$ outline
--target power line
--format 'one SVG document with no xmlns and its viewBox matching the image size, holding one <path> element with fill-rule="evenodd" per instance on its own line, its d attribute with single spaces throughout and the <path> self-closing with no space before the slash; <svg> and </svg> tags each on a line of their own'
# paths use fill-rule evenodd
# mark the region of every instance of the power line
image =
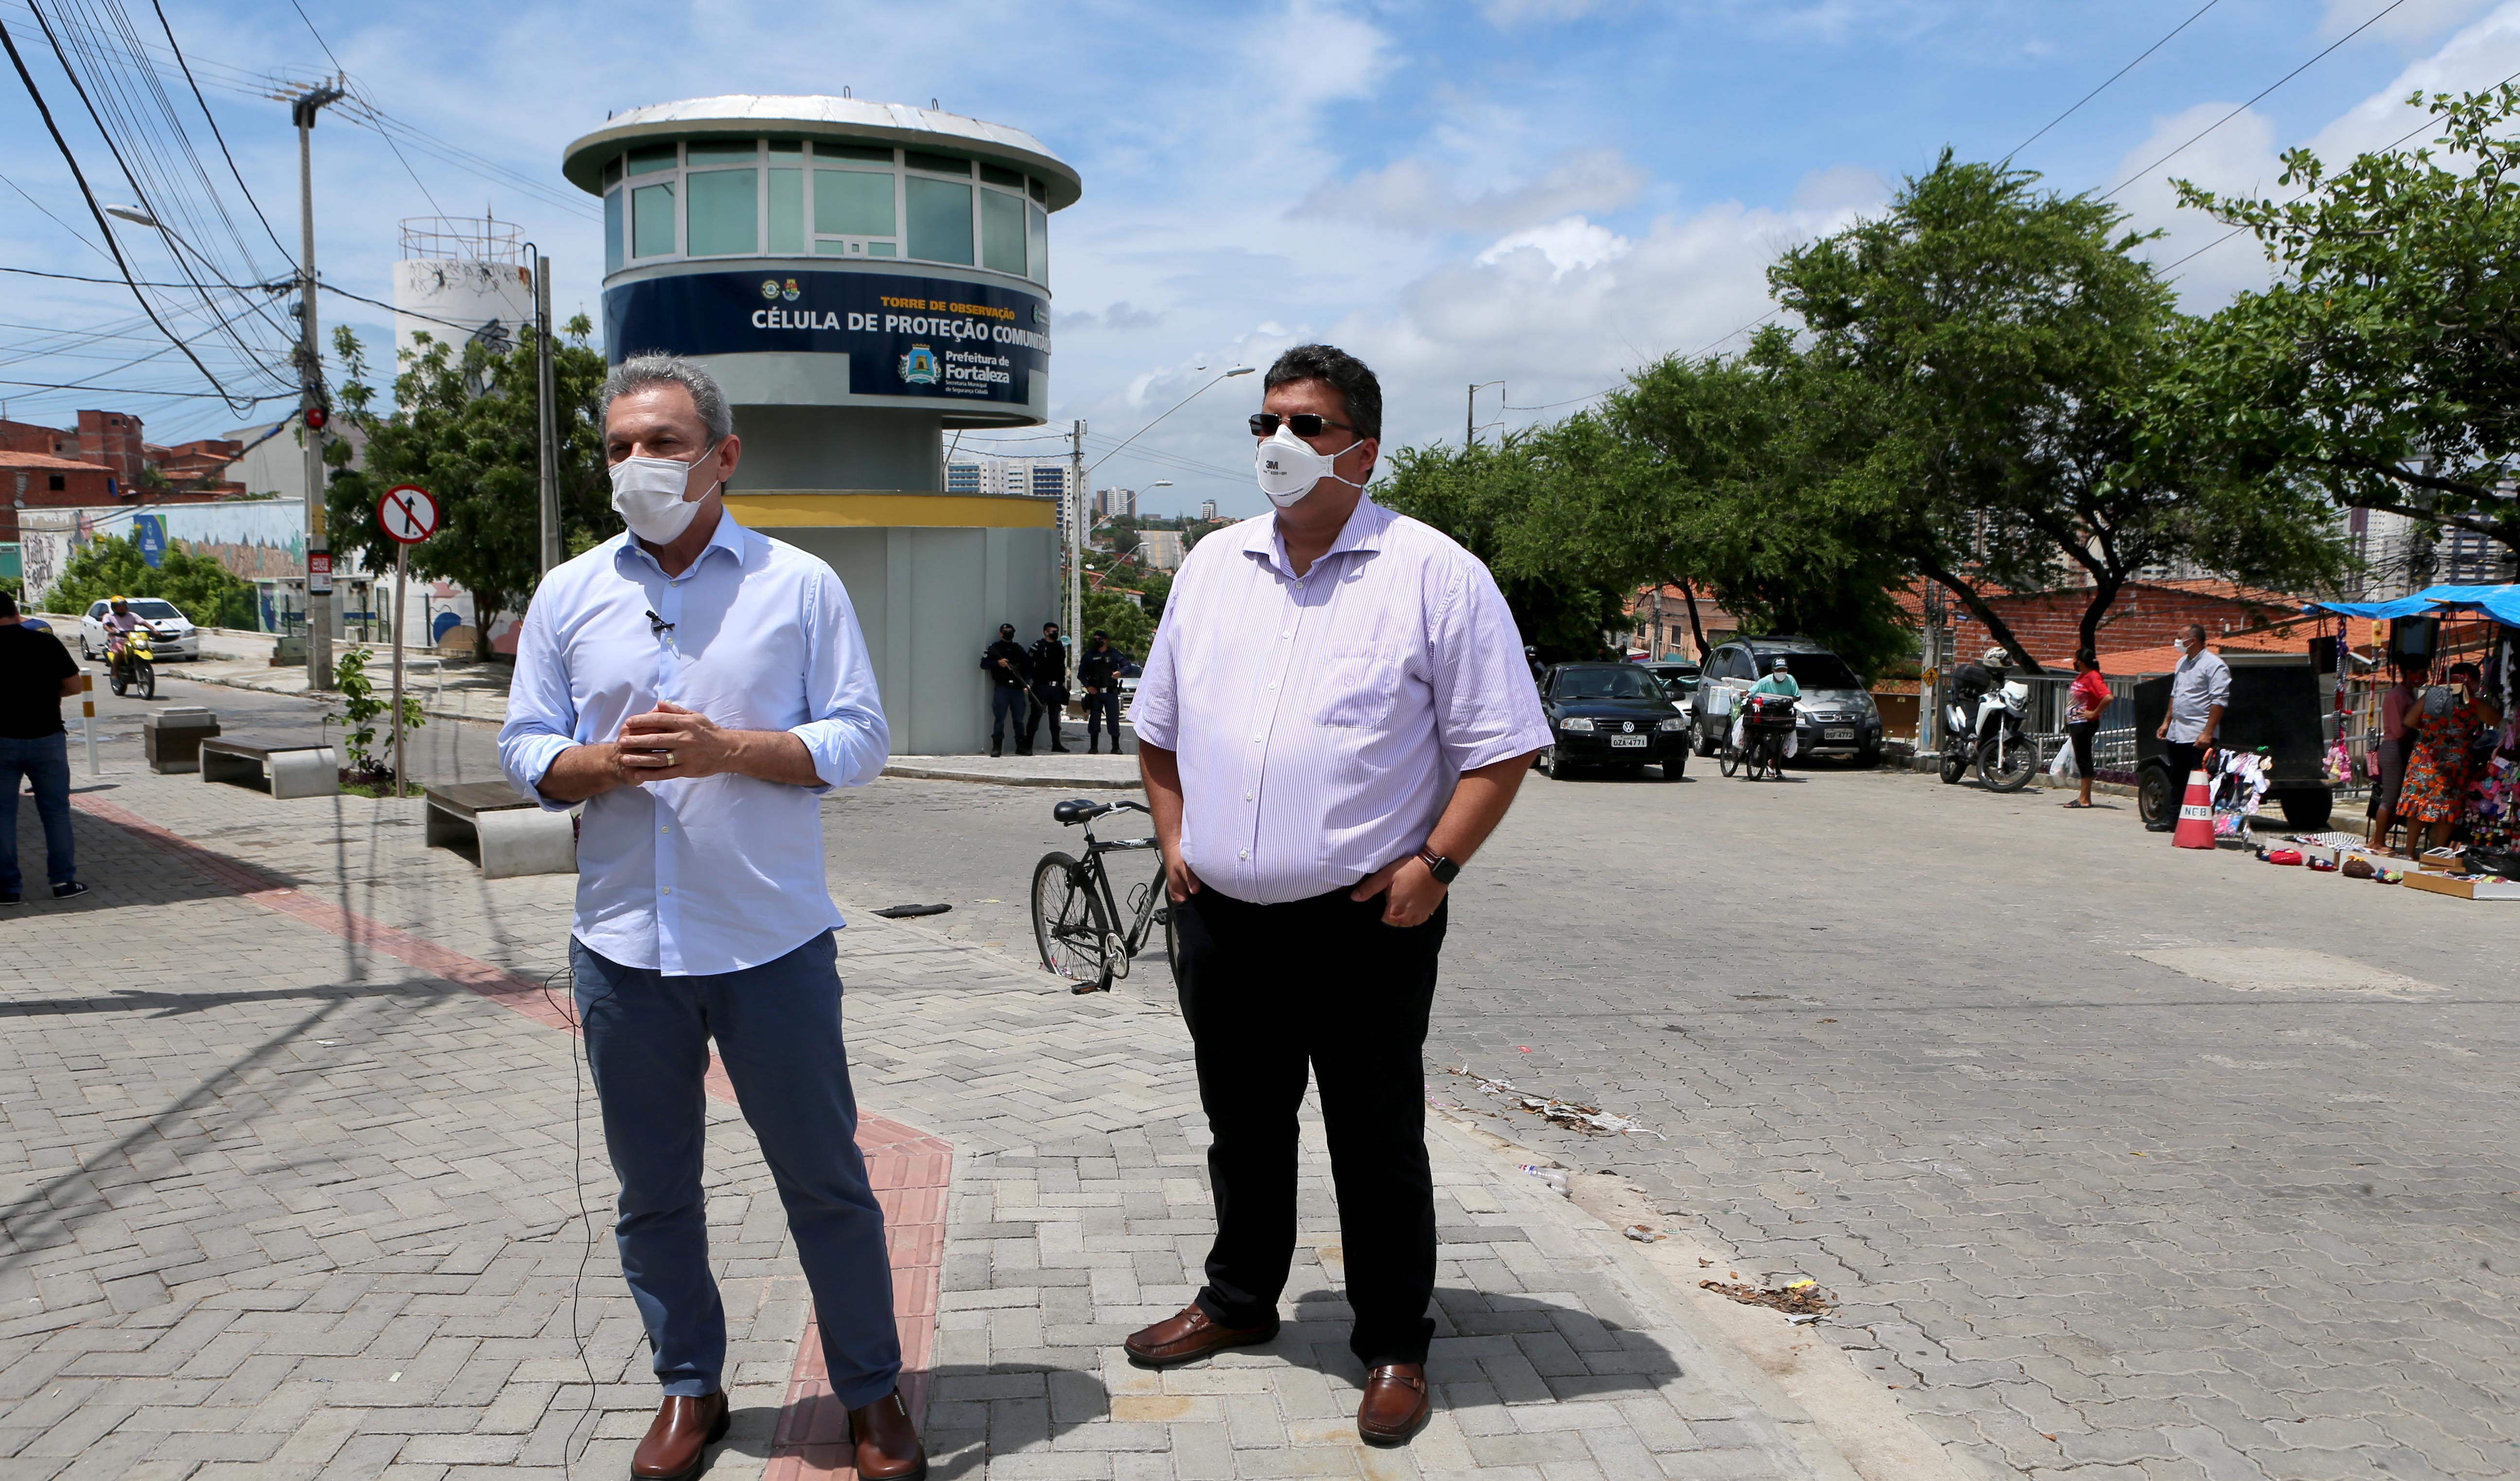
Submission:
<svg viewBox="0 0 2520 1481">
<path fill-rule="evenodd" d="M 165 33 L 169 47 L 233 176 L 246 200 L 286 262 L 294 267 L 294 258 L 281 241 L 246 182 L 204 99 L 158 0 L 151 1 Z"/>
<path fill-rule="evenodd" d="M 76 390 L 135 398 L 167 397 L 190 399 L 218 399 L 227 401 L 233 409 L 242 413 L 250 406 L 268 401 L 292 399 L 300 393 L 295 389 L 259 395 L 237 397 L 221 391 L 156 390 L 131 387 L 103 386 L 84 383 L 60 383 L 0 380 L 0 385 L 58 391 Z"/>
<path fill-rule="evenodd" d="M 383 138 L 399 162 L 429 203 L 434 213 L 442 217 L 447 214 L 411 165 L 392 137 L 380 131 L 380 136 Z M 334 65 L 337 74 L 346 77 L 346 70 L 300 5 L 292 0 L 292 9 L 299 15 L 301 21 Z"/>
<path fill-rule="evenodd" d="M 192 283 L 169 283 L 122 278 L 109 278 L 4 266 L 0 266 L 1 273 L 83 283 L 121 286 L 134 283 L 141 287 L 175 289 L 194 287 Z M 278 292 L 291 286 L 287 282 L 253 285 L 242 285 L 215 281 L 205 286 L 239 292 Z"/>
<path fill-rule="evenodd" d="M 2392 1 L 2364 22 L 2282 76 L 2256 95 L 2150 164 L 2138 170 L 2096 199 L 2106 201 L 2150 173 L 2241 113 L 2329 54 L 2336 50 L 2404 4 L 2407 0 Z"/>
<path fill-rule="evenodd" d="M 134 280 L 88 183 L 5 23 L 0 23 L 0 45 L 4 45 L 22 81 L 36 106 L 50 135 L 70 169 L 108 246 L 140 306 L 166 336 L 179 346 L 202 376 L 232 407 L 240 411 L 259 398 L 241 400 L 228 391 L 191 350 L 168 330 Z"/>
<path fill-rule="evenodd" d="M 2206 0 L 2205 4 L 2137 57 L 2006 154 L 2002 162 L 2007 165 L 2011 158 L 2055 127 L 2152 55 L 2213 8 L 2220 0 Z"/>
</svg>

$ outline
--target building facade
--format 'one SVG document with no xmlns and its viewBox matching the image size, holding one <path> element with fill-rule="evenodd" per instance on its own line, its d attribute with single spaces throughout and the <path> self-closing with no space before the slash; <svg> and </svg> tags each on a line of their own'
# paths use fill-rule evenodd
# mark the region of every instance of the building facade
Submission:
<svg viewBox="0 0 2520 1481">
<path fill-rule="evenodd" d="M 842 98 L 741 96 L 700 99 L 630 110 L 566 148 L 562 173 L 604 202 L 605 344 L 610 359 L 657 349 L 698 359 L 726 386 L 745 451 L 725 504 L 736 518 L 827 560 L 844 580 L 867 635 L 896 749 L 906 753 L 972 752 L 984 741 L 986 695 L 975 659 L 1001 621 L 1057 613 L 1058 504 L 1024 493 L 986 491 L 976 471 L 949 477 L 942 449 L 948 431 L 1041 426 L 1050 401 L 1049 217 L 1082 193 L 1078 174 L 1020 130 L 945 112 Z"/>
</svg>

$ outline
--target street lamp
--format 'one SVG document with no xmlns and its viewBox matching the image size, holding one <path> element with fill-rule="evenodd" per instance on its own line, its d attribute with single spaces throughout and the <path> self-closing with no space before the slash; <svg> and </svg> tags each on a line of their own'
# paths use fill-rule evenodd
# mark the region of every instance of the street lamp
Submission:
<svg viewBox="0 0 2520 1481">
<path fill-rule="evenodd" d="M 1068 561 L 1067 631 L 1076 632 L 1082 623 L 1082 562 L 1089 516 L 1086 513 L 1087 479 L 1092 471 L 1155 426 L 1224 380 L 1253 374 L 1257 367 L 1238 366 L 1230 369 L 1206 382 L 1117 445 L 1083 471 L 1075 480 L 1074 496 L 1078 502 L 1079 516 L 1070 522 L 1071 545 Z"/>
</svg>

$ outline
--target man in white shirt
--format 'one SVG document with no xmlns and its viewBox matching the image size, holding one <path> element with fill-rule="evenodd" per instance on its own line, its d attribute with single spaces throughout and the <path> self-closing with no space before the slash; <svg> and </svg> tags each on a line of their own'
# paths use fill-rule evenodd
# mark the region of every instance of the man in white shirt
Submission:
<svg viewBox="0 0 2520 1481">
<path fill-rule="evenodd" d="M 2190 776 L 2211 757 L 2228 698 L 2231 677 L 2227 663 L 2208 650 L 2206 631 L 2200 624 L 2189 623 L 2181 629 L 2179 645 L 2183 655 L 2172 673 L 2169 707 L 2155 736 L 2163 741 L 2173 799 L 2182 797 Z M 2176 804 L 2166 816 L 2145 825 L 2150 831 L 2176 831 L 2178 814 Z"/>
<path fill-rule="evenodd" d="M 1432 1413 L 1424 1372 L 1437 1256 L 1430 1171 L 1423 1138 L 1423 1050 L 1451 880 L 1502 818 L 1549 733 L 1512 617 L 1487 568 L 1442 533 L 1362 497 L 1377 457 L 1381 392 L 1370 369 L 1329 345 L 1289 349 L 1268 372 L 1263 413 L 1251 419 L 1257 478 L 1277 512 L 1201 540 L 1179 571 L 1132 710 L 1182 956 L 1180 994 L 1214 1140 L 1208 1157 L 1219 1227 L 1194 1304 L 1126 1340 L 1132 1362 L 1160 1369 L 1273 1338 L 1295 1241 L 1296 1118 L 1309 1074 L 1318 1076 L 1340 1212 L 1354 1352 L 1369 1370 L 1357 1421 L 1368 1444 L 1407 1444 Z"/>
<path fill-rule="evenodd" d="M 832 931 L 843 924 L 825 887 L 819 796 L 879 775 L 889 740 L 868 653 L 845 590 L 824 561 L 742 526 L 724 512 L 721 492 L 741 454 L 723 392 L 701 369 L 653 354 L 616 366 L 602 392 L 606 450 L 625 533 L 552 570 L 534 594 L 522 629 L 500 756 L 510 781 L 548 810 L 584 802 L 571 962 L 578 1013 L 620 1192 L 615 1237 L 665 1398 L 631 1465 L 637 1481 L 697 1477 L 727 1425 L 725 1315 L 709 1269 L 702 1169 L 704 1084 L 712 1039 L 776 1180 L 813 1298 L 832 1390 L 849 1414 L 856 1471 L 869 1481 L 923 1476 L 925 1460 L 896 1387 L 900 1362 L 882 1220 L 856 1144 Z"/>
</svg>

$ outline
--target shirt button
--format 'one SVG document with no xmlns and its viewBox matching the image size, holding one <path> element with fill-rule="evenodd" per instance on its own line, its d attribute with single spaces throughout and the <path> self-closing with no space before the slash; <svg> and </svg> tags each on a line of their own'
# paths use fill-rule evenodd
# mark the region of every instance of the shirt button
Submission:
<svg viewBox="0 0 2520 1481">
<path fill-rule="evenodd" d="M 1248 801 L 1253 799 L 1253 792 L 1246 790 L 1243 794 L 1244 800 Z"/>
<path fill-rule="evenodd" d="M 670 886 L 661 887 L 661 893 L 665 895 L 669 895 L 673 892 Z"/>
<path fill-rule="evenodd" d="M 1267 687 L 1269 690 L 1273 691 L 1278 688 L 1278 683 L 1275 681 L 1271 681 Z"/>
<path fill-rule="evenodd" d="M 1252 739 L 1252 743 L 1261 743 L 1263 738 L 1259 736 L 1254 736 Z"/>
<path fill-rule="evenodd" d="M 1282 631 L 1281 635 L 1282 639 L 1290 639 L 1292 635 L 1290 630 L 1288 631 Z"/>
<path fill-rule="evenodd" d="M 1238 857 L 1243 860 L 1249 859 L 1249 850 L 1241 850 Z"/>
<path fill-rule="evenodd" d="M 660 827 L 660 833 L 670 833 L 670 826 Z"/>
</svg>

